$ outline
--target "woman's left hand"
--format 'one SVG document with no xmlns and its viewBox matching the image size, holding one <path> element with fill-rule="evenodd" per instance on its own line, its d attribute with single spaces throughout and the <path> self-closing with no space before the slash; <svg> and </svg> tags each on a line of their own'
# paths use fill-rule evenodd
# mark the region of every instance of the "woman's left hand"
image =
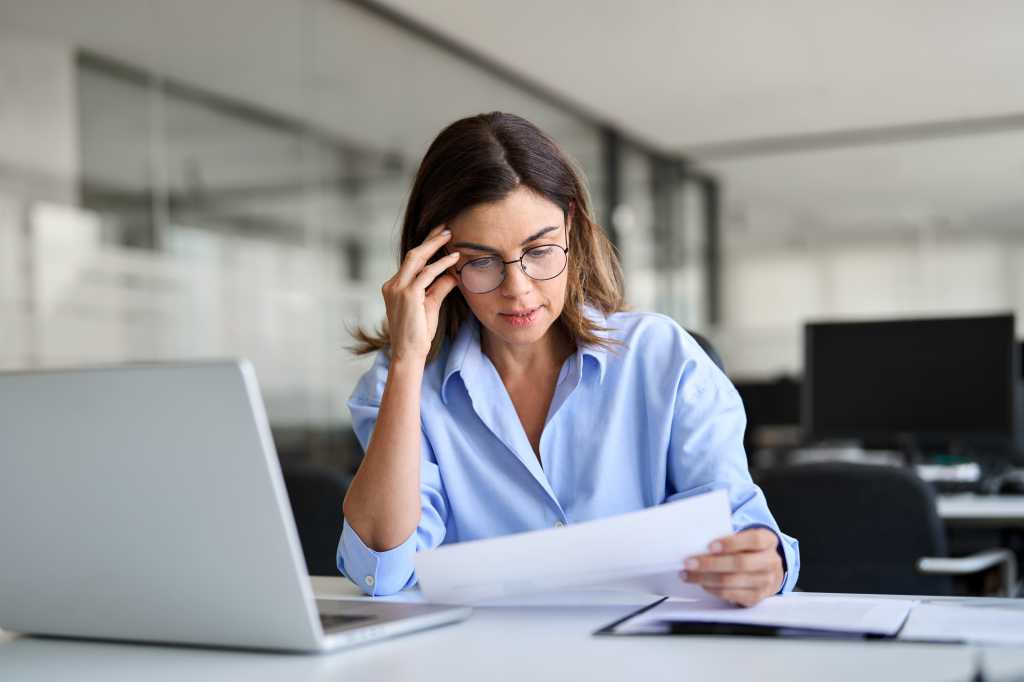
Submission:
<svg viewBox="0 0 1024 682">
<path fill-rule="evenodd" d="M 681 575 L 685 582 L 697 584 L 708 592 L 725 600 L 744 606 L 753 606 L 765 598 L 775 594 L 781 589 L 783 578 L 783 563 L 778 551 L 778 536 L 767 528 L 753 528 L 713 541 L 709 547 L 710 553 L 693 557 L 685 561 L 685 570 Z"/>
</svg>

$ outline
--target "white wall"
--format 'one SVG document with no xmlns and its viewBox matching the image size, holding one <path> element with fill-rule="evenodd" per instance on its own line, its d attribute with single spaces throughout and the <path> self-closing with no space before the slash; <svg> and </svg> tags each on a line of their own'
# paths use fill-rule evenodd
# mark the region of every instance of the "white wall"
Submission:
<svg viewBox="0 0 1024 682">
<path fill-rule="evenodd" d="M 1024 129 L 725 159 L 710 165 L 723 184 L 725 207 L 723 214 L 725 323 L 715 338 L 728 352 L 726 360 L 736 370 L 754 377 L 801 370 L 802 326 L 807 320 L 912 316 L 935 316 L 1017 311 L 1019 335 L 1024 333 L 1024 274 Z"/>
<path fill-rule="evenodd" d="M 756 248 L 734 249 L 726 255 L 724 267 L 724 322 L 714 337 L 734 377 L 769 377 L 783 373 L 799 374 L 802 370 L 802 327 L 806 321 L 979 314 L 1012 311 L 1017 315 L 1019 336 L 1024 333 L 1024 236 L 995 236 L 991 235 L 942 237 L 927 235 L 917 240 L 878 239 L 818 244 L 762 245 Z"/>
<path fill-rule="evenodd" d="M 65 202 L 75 202 L 79 164 L 76 127 L 77 121 L 73 54 L 69 47 L 0 32 L 0 191 L 23 197 L 36 197 Z"/>
<path fill-rule="evenodd" d="M 31 298 L 31 262 L 27 232 L 27 218 L 33 202 L 43 200 L 71 203 L 76 200 L 79 162 L 77 141 L 74 67 L 72 51 L 65 46 L 13 35 L 0 31 L 0 367 L 34 365 L 37 322 L 29 307 Z"/>
<path fill-rule="evenodd" d="M 335 424 L 346 416 L 344 403 L 369 359 L 353 359 L 345 349 L 349 342 L 345 325 L 376 320 L 383 311 L 365 302 L 373 291 L 339 284 L 338 264 L 333 254 L 312 247 L 283 245 L 187 228 L 174 229 L 166 253 L 121 247 L 100 242 L 101 218 L 94 213 L 58 204 L 34 203 L 27 218 L 29 233 L 24 237 L 5 209 L 14 202 L 0 198 L 0 325 L 0 369 L 243 356 L 253 361 L 274 423 Z"/>
</svg>

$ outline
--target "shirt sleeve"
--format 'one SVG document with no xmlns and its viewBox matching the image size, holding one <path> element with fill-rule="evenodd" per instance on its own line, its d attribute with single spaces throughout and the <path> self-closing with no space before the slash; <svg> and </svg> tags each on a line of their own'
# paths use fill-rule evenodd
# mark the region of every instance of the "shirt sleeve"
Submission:
<svg viewBox="0 0 1024 682">
<path fill-rule="evenodd" d="M 418 527 L 407 539 L 397 546 L 383 551 L 376 551 L 368 547 L 351 526 L 344 521 L 337 552 L 337 564 L 340 571 L 368 595 L 377 596 L 392 594 L 415 584 L 414 558 L 417 551 L 437 547 L 444 540 L 449 506 L 434 453 L 426 435 L 422 433 L 420 450 L 421 464 L 421 519 Z M 370 441 L 379 411 L 380 402 L 387 376 L 387 357 L 381 352 L 374 365 L 361 379 L 348 403 L 354 430 L 365 452 Z"/>
<path fill-rule="evenodd" d="M 799 541 L 781 532 L 769 509 L 764 493 L 750 478 L 743 442 L 746 418 L 739 394 L 728 379 L 693 342 L 693 348 L 686 347 L 687 356 L 679 382 L 669 448 L 667 502 L 719 489 L 728 490 L 734 531 L 758 527 L 768 528 L 779 537 L 778 548 L 783 562 L 784 578 L 778 593 L 790 592 L 795 586 L 800 572 Z"/>
</svg>

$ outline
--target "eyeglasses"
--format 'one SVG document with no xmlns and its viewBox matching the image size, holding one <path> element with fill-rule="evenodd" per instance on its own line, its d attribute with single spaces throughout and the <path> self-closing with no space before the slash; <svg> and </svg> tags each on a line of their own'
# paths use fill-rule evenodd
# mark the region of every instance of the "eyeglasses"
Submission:
<svg viewBox="0 0 1024 682">
<path fill-rule="evenodd" d="M 467 290 L 477 294 L 488 293 L 500 287 L 506 276 L 506 266 L 518 262 L 522 271 L 531 279 L 543 281 L 555 278 L 563 272 L 567 264 L 567 254 L 569 249 L 556 244 L 547 244 L 526 249 L 518 260 L 503 261 L 499 256 L 489 256 L 472 259 L 456 270 Z"/>
</svg>

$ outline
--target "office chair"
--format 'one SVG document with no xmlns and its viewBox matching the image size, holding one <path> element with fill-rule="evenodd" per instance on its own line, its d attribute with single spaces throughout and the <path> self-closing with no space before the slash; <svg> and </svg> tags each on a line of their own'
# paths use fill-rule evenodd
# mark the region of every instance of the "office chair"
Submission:
<svg viewBox="0 0 1024 682">
<path fill-rule="evenodd" d="M 309 464 L 284 464 L 282 470 L 309 574 L 338 576 L 336 554 L 342 528 L 342 503 L 351 478 L 326 467 Z"/>
<path fill-rule="evenodd" d="M 949 558 L 944 526 L 938 515 L 933 490 L 909 468 L 849 463 L 816 463 L 767 469 L 759 473 L 758 481 L 781 528 L 800 542 L 801 566 L 798 588 L 807 591 L 849 593 L 953 595 L 953 577 L 980 574 L 999 566 L 1001 573 L 1001 594 L 1015 597 L 1017 586 L 1016 556 L 1007 549 L 988 550 L 963 558 Z"/>
</svg>

